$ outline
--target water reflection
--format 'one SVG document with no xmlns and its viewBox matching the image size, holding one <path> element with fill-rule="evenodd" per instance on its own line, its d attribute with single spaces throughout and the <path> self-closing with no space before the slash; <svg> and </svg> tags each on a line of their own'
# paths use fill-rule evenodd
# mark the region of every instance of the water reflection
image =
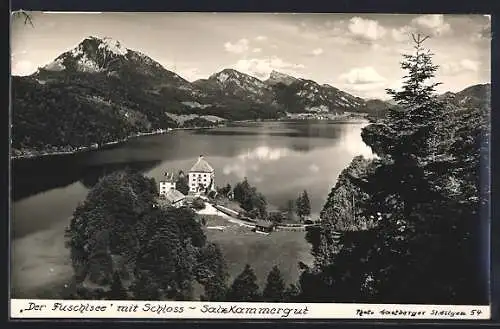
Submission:
<svg viewBox="0 0 500 329">
<path fill-rule="evenodd" d="M 84 154 L 28 160 L 14 161 L 12 175 L 13 218 L 16 235 L 21 236 L 50 225 L 58 221 L 66 221 L 79 201 L 84 199 L 89 188 L 95 185 L 100 177 L 113 171 L 128 168 L 136 169 L 155 179 L 160 179 L 166 171 L 189 170 L 200 154 L 205 155 L 216 171 L 216 185 L 234 184 L 246 177 L 267 197 L 270 203 L 279 206 L 305 189 L 309 192 L 313 210 L 318 212 L 341 170 L 357 155 L 371 156 L 371 150 L 361 141 L 360 130 L 365 124 L 338 125 L 325 123 L 280 123 L 260 123 L 220 128 L 212 130 L 178 131 L 169 134 L 137 138 L 116 147 Z M 35 216 L 37 224 L 33 224 Z M 57 214 L 52 213 L 57 208 Z"/>
<path fill-rule="evenodd" d="M 161 161 L 156 160 L 154 161 L 146 161 L 138 162 L 122 163 L 100 166 L 96 166 L 88 167 L 84 168 L 83 173 L 83 177 L 80 181 L 85 187 L 89 189 L 93 187 L 99 180 L 102 177 L 113 172 L 121 170 L 128 169 L 141 172 L 143 173 L 148 171 L 152 168 L 158 165 Z"/>
<path fill-rule="evenodd" d="M 236 135 L 243 136 L 265 135 L 270 136 L 295 137 L 316 137 L 334 139 L 339 138 L 342 131 L 342 124 L 325 122 L 314 123 L 292 122 L 270 122 L 268 123 L 247 123 L 240 125 L 235 125 L 213 130 L 199 130 L 194 133 L 196 134 L 218 136 L 232 136 Z"/>
<path fill-rule="evenodd" d="M 69 156 L 17 161 L 13 162 L 12 169 L 12 200 L 17 201 L 47 191 L 67 186 L 79 181 L 87 188 L 93 187 L 101 177 L 112 172 L 128 168 L 142 172 L 146 172 L 162 161 L 157 160 L 155 161 L 133 161 L 114 163 L 107 163 L 95 165 L 86 165 L 79 154 L 73 158 Z"/>
</svg>

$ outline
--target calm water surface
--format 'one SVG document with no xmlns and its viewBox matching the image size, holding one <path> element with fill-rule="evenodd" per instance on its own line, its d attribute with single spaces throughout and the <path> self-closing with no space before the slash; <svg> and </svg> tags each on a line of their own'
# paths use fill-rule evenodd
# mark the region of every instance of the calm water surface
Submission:
<svg viewBox="0 0 500 329">
<path fill-rule="evenodd" d="M 216 185 L 234 184 L 245 177 L 265 195 L 269 203 L 275 207 L 284 206 L 289 199 L 295 199 L 305 188 L 309 194 L 313 213 L 318 215 L 341 170 L 357 155 L 371 156 L 371 150 L 361 141 L 360 132 L 365 123 L 338 124 L 322 122 L 314 123 L 301 122 L 297 123 L 274 122 L 249 124 L 200 131 L 178 131 L 163 135 L 140 137 L 114 148 L 90 153 L 25 161 L 13 162 L 12 189 L 12 277 L 13 289 L 18 293 L 52 282 L 56 276 L 68 275 L 70 271 L 67 251 L 64 247 L 64 230 L 75 207 L 85 198 L 88 191 L 97 181 L 104 174 L 127 167 L 137 168 L 147 175 L 159 180 L 165 171 L 189 170 L 199 155 L 203 154 L 216 171 Z"/>
</svg>

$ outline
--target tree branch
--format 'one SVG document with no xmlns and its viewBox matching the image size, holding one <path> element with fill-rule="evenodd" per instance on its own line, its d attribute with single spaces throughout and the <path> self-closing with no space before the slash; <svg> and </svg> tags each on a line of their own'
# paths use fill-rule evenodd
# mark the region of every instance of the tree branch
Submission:
<svg viewBox="0 0 500 329">
<path fill-rule="evenodd" d="M 14 18 L 24 18 L 24 23 L 25 25 L 29 23 L 29 25 L 31 25 L 34 29 L 34 25 L 32 19 L 32 15 L 26 11 L 21 9 L 22 10 L 19 10 L 11 12 L 11 14 L 13 17 Z"/>
</svg>

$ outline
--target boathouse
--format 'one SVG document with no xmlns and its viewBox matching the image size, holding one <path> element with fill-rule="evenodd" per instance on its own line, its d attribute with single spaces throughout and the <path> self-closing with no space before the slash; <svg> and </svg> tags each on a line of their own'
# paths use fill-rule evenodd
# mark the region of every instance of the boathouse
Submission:
<svg viewBox="0 0 500 329">
<path fill-rule="evenodd" d="M 272 232 L 274 228 L 274 223 L 268 221 L 264 221 L 260 220 L 256 222 L 255 227 L 255 231 L 259 232 L 268 233 Z"/>
</svg>

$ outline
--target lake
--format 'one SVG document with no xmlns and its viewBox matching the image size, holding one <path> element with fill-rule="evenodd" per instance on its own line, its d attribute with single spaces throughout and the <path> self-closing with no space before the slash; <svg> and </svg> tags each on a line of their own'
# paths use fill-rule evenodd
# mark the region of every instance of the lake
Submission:
<svg viewBox="0 0 500 329">
<path fill-rule="evenodd" d="M 135 168 L 158 181 L 166 171 L 188 171 L 201 154 L 215 168 L 215 185 L 233 184 L 247 177 L 248 181 L 264 194 L 269 204 L 275 207 L 284 206 L 289 199 L 294 199 L 305 189 L 309 194 L 313 216 L 318 216 L 329 192 L 334 185 L 339 174 L 356 155 L 371 156 L 371 150 L 361 141 L 360 130 L 368 123 L 288 122 L 261 122 L 233 125 L 214 129 L 173 131 L 167 134 L 137 137 L 113 148 L 78 154 L 13 161 L 12 170 L 12 200 L 11 215 L 12 256 L 11 277 L 13 297 L 23 298 L 42 288 L 70 277 L 72 272 L 67 250 L 64 246 L 64 230 L 77 204 L 84 200 L 88 191 L 103 174 L 128 167 Z"/>
</svg>

